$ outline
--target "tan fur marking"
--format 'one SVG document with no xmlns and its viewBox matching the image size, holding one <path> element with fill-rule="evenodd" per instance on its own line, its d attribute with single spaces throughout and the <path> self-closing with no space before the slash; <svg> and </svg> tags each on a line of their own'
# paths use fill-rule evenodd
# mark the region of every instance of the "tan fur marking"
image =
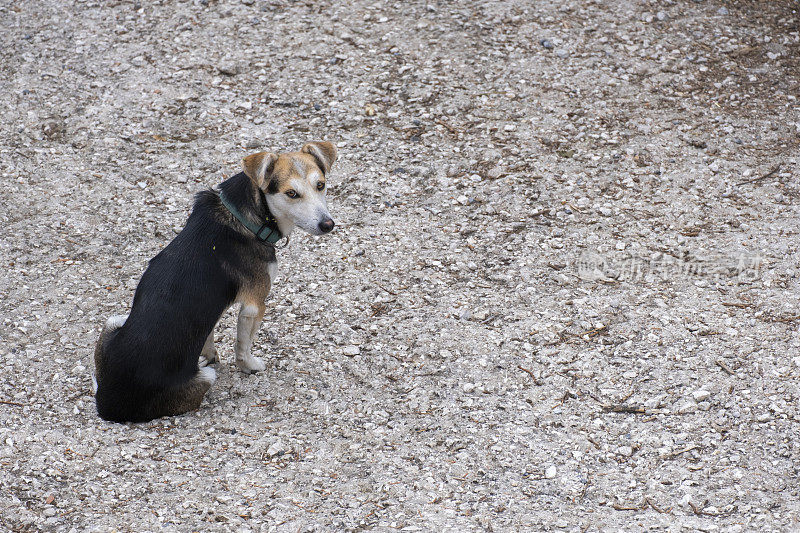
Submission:
<svg viewBox="0 0 800 533">
<path fill-rule="evenodd" d="M 274 189 L 276 192 L 283 193 L 292 188 L 291 181 L 295 179 L 307 180 L 312 173 L 320 174 L 320 170 L 315 158 L 307 153 L 295 152 L 280 155 L 274 165 L 270 177 L 270 181 L 275 184 Z M 326 177 L 322 173 L 319 178 L 324 182 Z M 317 185 L 315 179 L 313 186 Z"/>
</svg>

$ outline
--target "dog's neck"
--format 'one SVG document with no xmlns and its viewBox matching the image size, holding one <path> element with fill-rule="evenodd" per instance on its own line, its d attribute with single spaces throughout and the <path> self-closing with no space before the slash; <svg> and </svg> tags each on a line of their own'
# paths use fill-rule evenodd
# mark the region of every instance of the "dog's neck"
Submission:
<svg viewBox="0 0 800 533">
<path fill-rule="evenodd" d="M 245 233 L 252 235 L 260 241 L 273 244 L 284 235 L 271 213 L 264 194 L 252 181 L 246 174 L 242 172 L 230 178 L 219 185 L 220 195 L 223 204 L 240 224 Z"/>
</svg>

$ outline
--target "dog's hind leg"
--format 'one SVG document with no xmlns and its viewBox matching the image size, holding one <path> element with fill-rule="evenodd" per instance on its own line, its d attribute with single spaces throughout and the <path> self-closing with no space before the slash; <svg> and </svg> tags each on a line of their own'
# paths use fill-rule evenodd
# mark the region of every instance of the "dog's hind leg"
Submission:
<svg viewBox="0 0 800 533">
<path fill-rule="evenodd" d="M 108 335 L 117 329 L 119 329 L 126 322 L 129 315 L 115 315 L 108 319 L 104 327 L 96 344 L 94 356 L 94 369 L 91 373 L 92 387 L 92 394 L 97 394 L 98 386 L 97 374 L 101 373 L 100 371 L 103 360 L 103 345 Z"/>
<path fill-rule="evenodd" d="M 126 322 L 129 315 L 117 315 L 110 317 L 107 321 L 105 326 L 107 330 L 112 331 L 121 327 Z"/>
<path fill-rule="evenodd" d="M 149 407 L 147 419 L 179 415 L 198 409 L 203 398 L 216 380 L 216 371 L 210 367 L 199 368 L 196 375 L 189 381 L 169 390 L 165 391 L 154 398 Z"/>
<path fill-rule="evenodd" d="M 254 336 L 260 325 L 264 315 L 266 307 L 263 301 L 257 304 L 251 303 L 243 303 L 240 312 L 237 323 L 237 337 L 235 346 L 236 364 L 241 371 L 249 373 L 253 373 L 265 370 L 266 365 L 260 358 L 252 356 L 251 352 Z"/>
</svg>

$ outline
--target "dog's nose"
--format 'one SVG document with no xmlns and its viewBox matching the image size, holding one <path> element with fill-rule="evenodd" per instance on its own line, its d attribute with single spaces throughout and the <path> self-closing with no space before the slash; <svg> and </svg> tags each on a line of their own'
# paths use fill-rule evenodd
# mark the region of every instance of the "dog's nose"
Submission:
<svg viewBox="0 0 800 533">
<path fill-rule="evenodd" d="M 334 228 L 335 224 L 333 220 L 329 218 L 329 219 L 324 220 L 317 225 L 322 233 L 328 233 Z"/>
</svg>

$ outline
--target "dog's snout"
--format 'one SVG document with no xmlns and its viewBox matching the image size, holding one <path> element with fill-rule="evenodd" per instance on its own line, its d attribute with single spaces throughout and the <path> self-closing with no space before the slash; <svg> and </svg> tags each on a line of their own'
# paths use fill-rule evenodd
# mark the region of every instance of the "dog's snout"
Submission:
<svg viewBox="0 0 800 533">
<path fill-rule="evenodd" d="M 322 233 L 326 233 L 330 232 L 334 228 L 335 224 L 333 220 L 329 218 L 322 221 L 318 224 L 319 229 Z"/>
</svg>

